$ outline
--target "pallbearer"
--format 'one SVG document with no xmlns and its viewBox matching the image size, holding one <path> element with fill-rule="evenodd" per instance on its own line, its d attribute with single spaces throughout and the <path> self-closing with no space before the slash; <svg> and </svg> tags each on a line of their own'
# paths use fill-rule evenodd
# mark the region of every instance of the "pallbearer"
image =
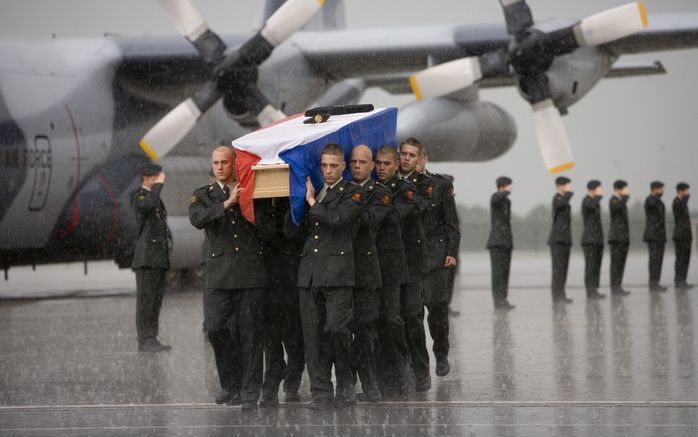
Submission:
<svg viewBox="0 0 698 437">
<path fill-rule="evenodd" d="M 611 251 L 610 277 L 611 291 L 612 294 L 618 296 L 628 295 L 630 292 L 623 289 L 622 284 L 630 240 L 629 239 L 629 227 L 627 205 L 629 197 L 629 190 L 627 182 L 623 180 L 616 180 L 613 185 L 614 189 L 614 193 L 609 202 L 609 209 L 611 218 L 608 243 Z"/>
<path fill-rule="evenodd" d="M 495 309 L 510 310 L 516 307 L 508 302 L 508 288 L 513 241 L 511 227 L 511 202 L 509 198 L 512 187 L 512 179 L 503 175 L 496 180 L 497 191 L 492 196 L 490 201 L 491 213 L 491 229 L 487 243 L 487 247 L 490 253 L 492 291 Z"/>
<path fill-rule="evenodd" d="M 677 290 L 686 290 L 694 287 L 686 281 L 691 256 L 692 232 L 688 202 L 690 197 L 688 184 L 682 182 L 676 185 L 677 195 L 673 202 L 672 207 L 675 222 L 675 226 L 673 234 L 673 239 L 675 246 L 676 259 L 675 260 L 675 286 Z"/>
<path fill-rule="evenodd" d="M 553 302 L 558 303 L 572 303 L 573 299 L 567 298 L 565 289 L 567 277 L 570 253 L 572 243 L 571 234 L 571 208 L 569 203 L 573 193 L 571 190 L 571 180 L 566 177 L 562 176 L 555 179 L 555 183 L 557 192 L 553 198 L 552 205 L 552 226 L 548 241 L 551 250 L 552 266 L 552 282 L 551 287 Z"/>
<path fill-rule="evenodd" d="M 660 284 L 661 273 L 666 241 L 665 206 L 661 199 L 664 191 L 664 184 L 659 181 L 653 181 L 650 186 L 652 192 L 646 199 L 644 206 L 646 218 L 646 225 L 644 233 L 644 241 L 648 244 L 649 258 L 648 266 L 649 268 L 649 288 L 651 292 L 664 292 L 668 289 Z"/>
<path fill-rule="evenodd" d="M 582 209 L 583 223 L 584 227 L 581 242 L 584 251 L 585 263 L 585 283 L 587 298 L 592 299 L 604 298 L 606 296 L 598 292 L 600 284 L 600 276 L 604 245 L 603 232 L 600 209 L 600 202 L 602 198 L 602 189 L 601 182 L 597 180 L 590 180 L 587 185 L 588 192 L 582 202 Z"/>
</svg>

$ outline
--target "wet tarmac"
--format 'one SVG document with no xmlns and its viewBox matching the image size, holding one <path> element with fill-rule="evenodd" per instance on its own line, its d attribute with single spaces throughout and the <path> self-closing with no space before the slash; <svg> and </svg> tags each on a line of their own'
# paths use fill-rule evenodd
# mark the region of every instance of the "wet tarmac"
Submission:
<svg viewBox="0 0 698 437">
<path fill-rule="evenodd" d="M 593 436 L 599 435 L 698 436 L 698 380 L 694 315 L 698 319 L 698 289 L 649 294 L 646 285 L 646 253 L 632 254 L 625 277 L 631 296 L 587 302 L 581 285 L 583 264 L 580 255 L 573 255 L 568 295 L 576 300 L 568 306 L 552 305 L 549 290 L 549 260 L 546 254 L 515 254 L 509 300 L 518 307 L 507 314 L 493 311 L 490 292 L 488 254 L 465 254 L 453 306 L 461 314 L 451 319 L 451 373 L 442 379 L 432 375 L 432 391 L 399 403 L 360 404 L 354 408 L 315 413 L 298 404 L 283 404 L 277 409 L 244 413 L 237 407 L 216 406 L 211 400 L 218 387 L 211 350 L 202 333 L 202 295 L 194 291 L 166 295 L 161 316 L 161 340 L 173 346 L 172 352 L 157 354 L 136 352 L 134 299 L 128 271 L 99 273 L 99 283 L 68 277 L 70 268 L 48 275 L 40 268 L 30 282 L 28 272 L 11 271 L 10 281 L 0 285 L 0 296 L 42 293 L 41 282 L 50 291 L 54 282 L 82 284 L 63 288 L 62 299 L 6 299 L 0 305 L 0 431 L 1 435 L 198 435 L 340 435 Z M 670 286 L 674 260 L 666 256 L 663 283 Z M 91 298 L 74 298 L 75 290 L 90 290 Z M 309 401 L 307 378 L 301 387 L 303 401 Z M 689 282 L 698 283 L 698 269 L 692 269 Z"/>
</svg>

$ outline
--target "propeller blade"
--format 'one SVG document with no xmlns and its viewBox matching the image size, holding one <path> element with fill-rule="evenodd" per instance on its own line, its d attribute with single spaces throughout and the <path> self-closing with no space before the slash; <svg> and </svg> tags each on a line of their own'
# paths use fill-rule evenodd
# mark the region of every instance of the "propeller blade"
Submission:
<svg viewBox="0 0 698 437">
<path fill-rule="evenodd" d="M 266 41 L 275 47 L 282 43 L 292 34 L 305 25 L 324 4 L 326 0 L 287 0 L 266 22 L 260 32 Z"/>
<path fill-rule="evenodd" d="M 160 0 L 160 4 L 172 20 L 179 33 L 183 35 L 190 41 L 194 41 L 209 29 L 207 24 L 201 15 L 189 0 Z"/>
<path fill-rule="evenodd" d="M 263 128 L 268 126 L 274 123 L 287 117 L 284 113 L 274 107 L 269 103 L 262 111 L 258 113 L 256 117 L 260 127 Z"/>
<path fill-rule="evenodd" d="M 648 25 L 647 11 L 641 0 L 636 2 L 617 7 L 600 13 L 583 20 L 574 27 L 574 34 L 579 46 L 584 47 L 601 45 L 633 34 L 647 27 Z"/>
<path fill-rule="evenodd" d="M 547 169 L 550 173 L 558 173 L 570 169 L 574 166 L 570 143 L 559 112 L 551 99 L 547 99 L 532 105 L 534 114 L 534 118 L 539 145 L 544 162 Z"/>
<path fill-rule="evenodd" d="M 499 0 L 503 8 L 507 27 L 508 34 L 514 36 L 534 25 L 531 11 L 525 0 Z"/>
<path fill-rule="evenodd" d="M 478 80 L 482 77 L 482 72 L 480 66 L 480 60 L 476 57 L 469 57 L 444 63 L 428 68 L 410 76 L 410 83 L 413 93 L 417 100 L 445 95 L 473 85 Z"/>
<path fill-rule="evenodd" d="M 178 143 L 195 125 L 203 113 L 197 106 L 191 98 L 190 98 L 181 103 L 166 115 L 154 126 L 150 129 L 139 143 L 142 150 L 154 161 L 159 160 L 172 150 Z"/>
</svg>

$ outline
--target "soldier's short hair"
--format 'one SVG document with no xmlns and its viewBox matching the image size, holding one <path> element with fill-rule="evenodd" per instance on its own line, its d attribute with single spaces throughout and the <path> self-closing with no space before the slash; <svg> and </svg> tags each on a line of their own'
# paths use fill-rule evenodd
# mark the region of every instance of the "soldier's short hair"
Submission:
<svg viewBox="0 0 698 437">
<path fill-rule="evenodd" d="M 562 176 L 555 178 L 555 184 L 556 186 L 560 186 L 565 185 L 571 182 L 571 181 L 569 178 Z"/>
<path fill-rule="evenodd" d="M 650 189 L 652 190 L 659 189 L 664 187 L 664 183 L 660 181 L 652 181 L 650 184 Z"/>
<path fill-rule="evenodd" d="M 321 156 L 326 154 L 329 155 L 340 156 L 338 157 L 344 158 L 344 151 L 342 147 L 338 144 L 336 143 L 330 143 L 326 145 L 325 145 L 323 149 L 322 148 Z"/>
<path fill-rule="evenodd" d="M 613 183 L 614 190 L 620 190 L 626 187 L 629 184 L 624 180 L 619 180 L 621 179 L 617 180 Z"/>
<path fill-rule="evenodd" d="M 587 184 L 587 189 L 590 190 L 594 190 L 603 184 L 598 180 L 589 180 Z"/>
<path fill-rule="evenodd" d="M 399 158 L 398 152 L 396 147 L 392 145 L 388 144 L 386 144 L 378 147 L 375 153 L 375 157 L 379 154 L 390 154 L 392 155 L 394 160 L 397 161 Z"/>
<path fill-rule="evenodd" d="M 425 147 L 418 139 L 413 137 L 410 137 L 406 139 L 400 144 L 400 149 L 401 149 L 403 145 L 407 145 L 412 146 L 418 149 L 420 155 L 424 156 L 426 152 L 426 148 Z"/>
<path fill-rule="evenodd" d="M 679 182 L 676 186 L 677 193 L 678 192 L 683 191 L 689 189 L 690 187 L 687 183 L 683 182 Z"/>
<path fill-rule="evenodd" d="M 512 179 L 506 176 L 502 176 L 496 179 L 496 186 L 497 188 L 501 188 L 509 185 L 513 183 Z"/>
</svg>

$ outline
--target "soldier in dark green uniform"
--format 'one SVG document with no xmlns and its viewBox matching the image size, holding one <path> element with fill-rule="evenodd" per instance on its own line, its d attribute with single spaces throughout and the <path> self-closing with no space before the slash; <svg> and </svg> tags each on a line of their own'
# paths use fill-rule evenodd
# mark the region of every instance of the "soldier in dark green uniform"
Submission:
<svg viewBox="0 0 698 437">
<path fill-rule="evenodd" d="M 312 400 L 309 407 L 315 409 L 331 408 L 333 393 L 336 406 L 352 405 L 356 402 L 351 364 L 351 346 L 352 336 L 349 325 L 353 317 L 352 296 L 355 282 L 353 254 L 354 225 L 361 216 L 365 204 L 360 185 L 342 180 L 342 173 L 346 165 L 342 148 L 336 144 L 328 144 L 322 151 L 320 164 L 324 178 L 324 185 L 318 194 L 308 179 L 306 199 L 309 208 L 300 227 L 307 237 L 302 251 L 297 284 L 300 289 L 300 309 L 305 345 L 306 364 L 309 377 Z M 336 394 L 331 379 L 331 373 L 333 364 L 337 383 Z"/>
<path fill-rule="evenodd" d="M 131 267 L 135 271 L 137 286 L 137 298 L 136 321 L 139 351 L 158 352 L 171 349 L 170 345 L 164 345 L 158 341 L 158 322 L 165 286 L 165 274 L 169 266 L 169 231 L 167 227 L 167 214 L 160 195 L 165 179 L 165 174 L 159 165 L 149 163 L 143 165 L 139 170 L 142 186 L 134 195 L 133 204 L 138 230 L 138 235 Z"/>
<path fill-rule="evenodd" d="M 687 290 L 693 288 L 693 285 L 686 282 L 692 249 L 692 232 L 689 208 L 688 203 L 690 196 L 688 184 L 681 182 L 676 186 L 677 194 L 672 205 L 672 209 L 675 221 L 675 225 L 672 238 L 675 245 L 675 288 L 678 290 Z"/>
<path fill-rule="evenodd" d="M 399 164 L 398 151 L 393 145 L 383 145 L 377 149 L 375 156 L 377 180 L 390 190 L 390 211 L 378 228 L 376 235 L 376 241 L 381 271 L 382 282 L 380 286 L 378 375 L 381 381 L 381 389 L 384 400 L 406 400 L 409 387 L 409 377 L 407 357 L 408 352 L 401 306 L 401 286 L 409 283 L 410 279 L 401 231 L 403 222 L 416 209 L 413 191 L 408 191 L 408 183 L 398 178 L 396 174 Z"/>
<path fill-rule="evenodd" d="M 365 197 L 366 206 L 362 214 L 353 246 L 355 279 L 354 290 L 354 319 L 352 325 L 354 336 L 352 347 L 352 358 L 360 380 L 363 393 L 357 396 L 360 401 L 377 402 L 381 400 L 381 394 L 378 388 L 376 364 L 376 353 L 378 337 L 377 330 L 377 323 L 379 316 L 379 291 L 382 283 L 380 266 L 376 245 L 377 231 L 390 211 L 390 193 L 387 188 L 371 179 L 371 173 L 375 166 L 371 149 L 365 145 L 356 145 L 351 152 L 350 167 L 353 182 L 361 186 Z"/>
<path fill-rule="evenodd" d="M 214 354 L 222 390 L 215 398 L 216 403 L 242 403 L 243 410 L 256 408 L 261 389 L 263 365 L 263 326 L 264 292 L 268 284 L 261 243 L 256 227 L 243 217 L 239 204 L 240 189 L 235 179 L 235 155 L 230 147 L 217 147 L 212 154 L 212 166 L 217 182 L 201 187 L 194 191 L 189 208 L 190 221 L 197 229 L 205 229 L 209 257 L 206 263 L 204 303 L 204 323 Z"/>
<path fill-rule="evenodd" d="M 273 407 L 278 405 L 278 397 L 279 385 L 283 379 L 287 403 L 301 401 L 298 392 L 305 363 L 302 328 L 299 307 L 299 294 L 296 284 L 301 251 L 304 241 L 296 235 L 287 238 L 284 232 L 284 219 L 290 208 L 289 198 L 255 200 L 255 213 L 256 225 L 262 238 L 266 269 L 268 273 L 269 286 L 265 292 L 264 327 L 264 342 L 265 370 L 260 407 Z M 284 360 L 284 350 L 286 351 L 287 361 Z"/>
<path fill-rule="evenodd" d="M 609 202 L 609 209 L 611 218 L 608 241 L 611 252 L 610 274 L 611 294 L 617 296 L 621 296 L 630 294 L 630 292 L 623 289 L 622 283 L 629 245 L 629 227 L 627 205 L 629 197 L 629 191 L 627 182 L 623 180 L 616 180 L 613 185 L 614 193 Z"/>
<path fill-rule="evenodd" d="M 421 156 L 422 144 L 414 138 L 409 138 L 400 145 L 400 163 L 399 176 L 405 183 L 408 197 L 414 201 L 414 206 L 403 221 L 402 235 L 410 278 L 410 283 L 402 285 L 401 294 L 401 304 L 403 321 L 405 325 L 405 335 L 411 360 L 411 364 L 415 377 L 415 390 L 420 393 L 427 392 L 431 387 L 429 356 L 426 346 L 426 340 L 423 320 L 424 316 L 423 295 L 423 275 L 425 270 L 424 249 L 425 236 L 422 218 L 422 214 L 426 207 L 426 200 L 419 193 L 419 184 L 423 176 L 416 171 Z"/>
<path fill-rule="evenodd" d="M 548 241 L 551 250 L 552 266 L 552 284 L 551 288 L 553 301 L 556 303 L 572 303 L 573 300 L 567 297 L 565 288 L 566 284 L 569 262 L 570 252 L 572 243 L 571 234 L 571 208 L 569 202 L 574 193 L 571 190 L 571 180 L 566 177 L 562 176 L 555 179 L 555 183 L 557 191 L 552 201 L 552 215 L 553 221 L 551 230 Z"/>
<path fill-rule="evenodd" d="M 491 211 L 491 229 L 486 246 L 490 253 L 491 265 L 491 277 L 493 301 L 496 309 L 508 311 L 516 307 L 508 302 L 508 289 L 513 241 L 511 226 L 511 202 L 509 198 L 513 182 L 511 178 L 503 176 L 496 179 L 497 191 L 491 197 L 490 203 Z"/>
<path fill-rule="evenodd" d="M 665 292 L 667 288 L 661 285 L 660 282 L 666 239 L 665 210 L 665 206 L 661 199 L 664 191 L 664 184 L 659 181 L 653 181 L 650 185 L 651 193 L 646 199 L 644 206 L 646 218 L 646 224 L 643 239 L 648 245 L 649 257 L 648 265 L 649 269 L 649 288 L 651 292 Z"/>
<path fill-rule="evenodd" d="M 602 223 L 601 221 L 600 202 L 602 198 L 602 191 L 601 182 L 597 180 L 590 180 L 587 185 L 588 192 L 582 202 L 583 232 L 581 240 L 581 244 L 584 250 L 585 266 L 585 286 L 588 299 L 596 299 L 605 298 L 604 294 L 599 293 L 601 266 L 603 257 L 604 243 Z"/>
</svg>

